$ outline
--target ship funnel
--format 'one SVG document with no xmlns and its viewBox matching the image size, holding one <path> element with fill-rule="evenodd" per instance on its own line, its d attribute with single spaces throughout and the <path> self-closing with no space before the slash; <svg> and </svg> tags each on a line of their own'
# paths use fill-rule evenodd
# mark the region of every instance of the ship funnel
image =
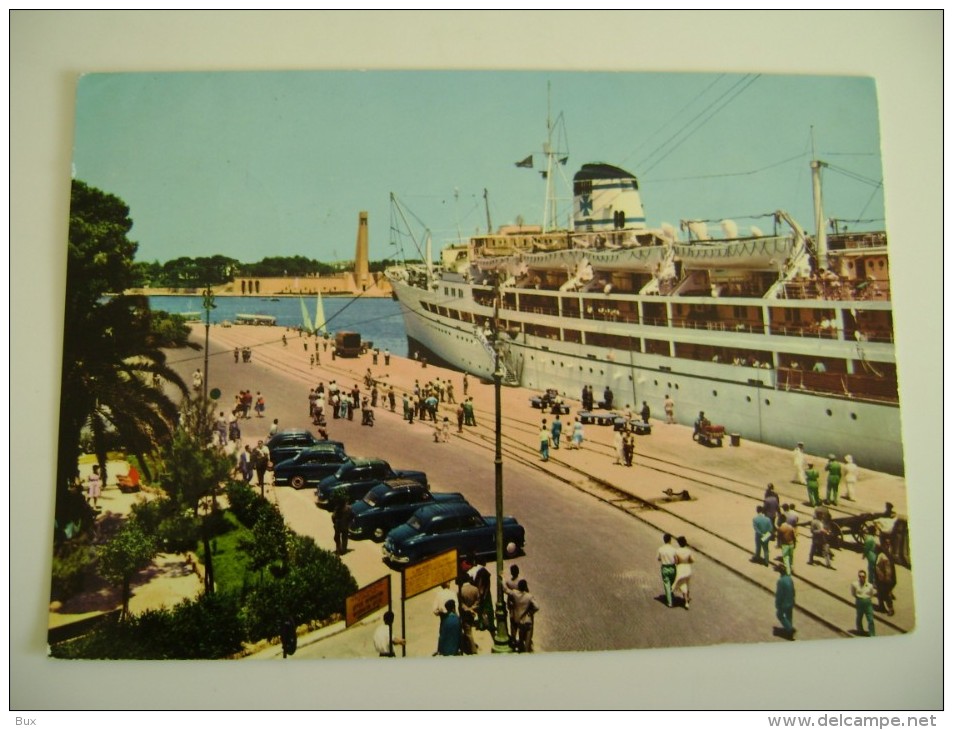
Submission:
<svg viewBox="0 0 953 730">
<path fill-rule="evenodd" d="M 605 163 L 586 163 L 573 177 L 574 202 L 573 207 L 574 229 L 578 231 L 595 231 L 629 229 L 645 229 L 645 217 L 636 176 L 622 169 Z"/>
<path fill-rule="evenodd" d="M 726 219 L 721 222 L 721 228 L 725 238 L 734 239 L 738 237 L 738 226 L 736 222 L 730 219 Z"/>
</svg>

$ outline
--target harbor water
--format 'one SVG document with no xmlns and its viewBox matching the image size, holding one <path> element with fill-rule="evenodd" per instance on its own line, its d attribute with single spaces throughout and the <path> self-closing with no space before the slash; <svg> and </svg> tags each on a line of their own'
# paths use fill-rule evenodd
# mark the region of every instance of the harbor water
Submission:
<svg viewBox="0 0 953 730">
<path fill-rule="evenodd" d="M 359 332 L 363 340 L 373 342 L 375 347 L 389 350 L 396 355 L 407 356 L 408 352 L 406 335 L 399 304 L 391 298 L 373 297 L 323 297 L 323 305 L 328 333 L 346 330 Z M 229 297 L 216 297 L 209 321 L 216 324 L 228 321 L 234 323 L 237 314 L 267 315 L 275 317 L 278 328 L 296 328 L 304 325 L 300 298 L 294 297 Z M 204 321 L 203 298 L 199 295 L 163 295 L 148 297 L 151 309 L 177 314 L 185 314 Z M 311 322 L 315 320 L 316 298 L 312 296 L 303 298 Z"/>
</svg>

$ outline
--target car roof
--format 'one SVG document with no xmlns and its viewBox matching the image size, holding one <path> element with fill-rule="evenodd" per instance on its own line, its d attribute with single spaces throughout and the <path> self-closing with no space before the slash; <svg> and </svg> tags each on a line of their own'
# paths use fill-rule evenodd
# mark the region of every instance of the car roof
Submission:
<svg viewBox="0 0 953 730">
<path fill-rule="evenodd" d="M 477 510 L 473 506 L 466 502 L 454 502 L 452 503 L 436 503 L 420 508 L 415 514 L 423 524 L 437 518 L 474 514 L 479 514 Z"/>
<path fill-rule="evenodd" d="M 426 487 L 415 480 L 402 477 L 383 481 L 374 487 L 377 489 L 384 487 L 389 490 L 405 489 L 412 488 L 420 488 L 426 491 Z"/>
<path fill-rule="evenodd" d="M 386 463 L 384 459 L 369 457 L 351 457 L 351 464 L 354 466 L 362 466 L 374 464 L 379 463 Z"/>
<path fill-rule="evenodd" d="M 327 451 L 335 451 L 344 449 L 344 443 L 337 441 L 319 441 L 319 442 L 303 449 L 300 453 L 304 454 Z"/>
<path fill-rule="evenodd" d="M 282 430 L 270 437 L 270 440 L 291 436 L 296 436 L 307 435 L 314 438 L 313 434 L 309 431 L 305 429 L 285 429 L 287 430 Z"/>
</svg>

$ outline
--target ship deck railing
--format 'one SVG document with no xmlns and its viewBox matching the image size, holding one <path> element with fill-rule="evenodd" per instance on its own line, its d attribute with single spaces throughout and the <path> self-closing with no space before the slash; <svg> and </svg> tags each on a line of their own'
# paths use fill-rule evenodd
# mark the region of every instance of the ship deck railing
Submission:
<svg viewBox="0 0 953 730">
<path fill-rule="evenodd" d="M 789 368 L 778 368 L 776 372 L 778 390 L 796 390 L 848 398 L 893 403 L 899 403 L 898 387 L 896 378 L 879 376 L 870 374 L 818 372 Z"/>
<path fill-rule="evenodd" d="M 821 280 L 805 278 L 799 278 L 785 283 L 784 295 L 787 299 L 808 300 L 861 301 L 889 301 L 891 297 L 889 281 L 871 280 L 858 282 L 839 280 Z"/>
</svg>

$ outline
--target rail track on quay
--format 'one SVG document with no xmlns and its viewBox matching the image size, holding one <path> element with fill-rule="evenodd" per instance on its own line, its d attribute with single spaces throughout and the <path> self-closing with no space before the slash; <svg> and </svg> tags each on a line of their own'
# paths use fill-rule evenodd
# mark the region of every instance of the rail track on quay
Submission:
<svg viewBox="0 0 953 730">
<path fill-rule="evenodd" d="M 760 580 L 738 564 L 746 565 L 751 553 L 750 547 L 718 533 L 673 509 L 680 501 L 663 501 L 661 489 L 659 501 L 644 499 L 589 473 L 584 467 L 555 456 L 551 448 L 549 461 L 543 468 L 538 449 L 538 430 L 529 418 L 538 421 L 551 415 L 526 405 L 528 413 L 524 415 L 501 414 L 502 435 L 501 452 L 504 459 L 527 468 L 545 472 L 553 480 L 584 493 L 605 504 L 621 511 L 649 526 L 660 530 L 653 516 L 663 514 L 712 541 L 716 541 L 734 553 L 731 559 L 717 556 L 718 550 L 695 548 L 699 553 L 755 586 L 773 595 L 773 583 Z M 687 489 L 714 490 L 750 501 L 752 515 L 754 506 L 763 502 L 764 485 L 715 471 L 679 463 L 672 459 L 637 450 L 635 469 L 651 471 L 661 478 L 678 479 Z M 483 428 L 468 427 L 456 437 L 486 451 L 492 459 L 495 454 L 495 411 L 491 408 L 475 407 L 476 420 Z M 273 354 L 271 348 L 255 347 L 255 359 L 272 369 L 311 385 L 316 382 L 316 373 L 310 367 Z M 319 367 L 324 375 L 339 374 L 339 382 L 362 381 L 352 370 L 324 353 L 325 357 Z M 798 579 L 841 605 L 853 607 L 853 601 L 799 573 Z M 590 455 L 614 461 L 616 452 L 612 446 L 591 439 L 585 441 L 584 450 Z M 849 637 L 854 635 L 821 614 L 799 605 L 799 610 L 832 630 Z M 863 513 L 859 509 L 841 505 L 829 508 L 834 516 L 855 516 Z M 412 390 L 378 377 L 375 382 L 386 387 L 393 386 L 399 397 Z M 900 633 L 908 630 L 878 614 L 878 621 Z M 568 442 L 571 435 L 571 421 L 567 421 L 562 437 Z M 645 443 L 646 437 L 637 437 L 637 444 Z M 801 536 L 805 535 L 805 524 L 800 524 Z M 232 351 L 223 351 L 215 356 L 230 355 Z M 276 339 L 267 345 L 281 343 L 281 337 Z M 586 429 L 611 428 L 592 425 Z M 378 410 L 390 410 L 387 406 L 378 405 Z M 353 360 L 344 359 L 343 363 L 353 364 Z"/>
</svg>

